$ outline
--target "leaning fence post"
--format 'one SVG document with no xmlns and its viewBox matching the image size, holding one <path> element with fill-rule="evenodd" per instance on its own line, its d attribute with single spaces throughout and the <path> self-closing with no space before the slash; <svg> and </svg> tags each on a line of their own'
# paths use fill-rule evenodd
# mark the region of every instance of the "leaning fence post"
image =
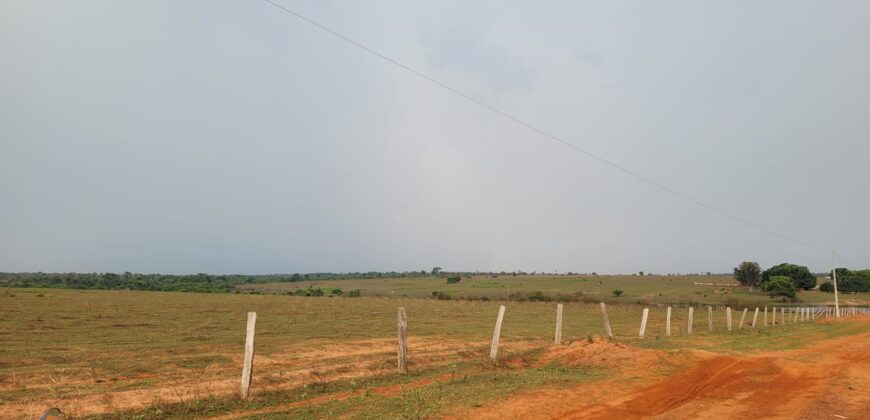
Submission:
<svg viewBox="0 0 870 420">
<path fill-rule="evenodd" d="M 490 357 L 494 360 L 496 359 L 497 355 L 498 348 L 500 336 L 500 332 L 504 315 L 506 309 L 504 305 L 500 305 L 497 320 L 494 331 L 491 346 Z"/>
<path fill-rule="evenodd" d="M 694 307 L 690 306 L 688 309 L 688 317 L 687 334 L 690 335 L 692 334 L 693 318 L 693 311 Z"/>
<path fill-rule="evenodd" d="M 744 310 L 741 317 L 738 328 L 738 330 L 741 330 L 747 313 L 748 312 L 748 308 L 744 308 Z"/>
<path fill-rule="evenodd" d="M 644 335 L 647 321 L 648 317 L 649 309 L 644 307 L 643 311 L 641 323 L 639 333 L 639 337 L 644 339 Z"/>
<path fill-rule="evenodd" d="M 732 332 L 732 316 L 731 309 L 730 307 L 726 307 L 726 316 L 727 330 L 730 332 L 728 333 Z"/>
<path fill-rule="evenodd" d="M 252 370 L 254 354 L 254 342 L 256 318 L 256 312 L 247 312 L 247 318 L 246 335 L 244 349 L 243 369 L 241 379 L 241 398 L 246 399 L 249 395 L 250 387 L 252 380 Z"/>
<path fill-rule="evenodd" d="M 562 340 L 562 328 L 563 308 L 563 304 L 559 303 L 561 304 L 557 304 L 556 322 L 555 337 L 555 341 L 554 339 L 556 345 L 560 345 Z"/>
<path fill-rule="evenodd" d="M 712 306 L 708 306 L 708 328 L 709 332 L 713 332 L 713 310 Z"/>
<path fill-rule="evenodd" d="M 670 336 L 671 334 L 671 315 L 672 309 L 669 305 L 667 308 L 666 319 L 666 336 Z"/>
<path fill-rule="evenodd" d="M 399 307 L 397 312 L 398 318 L 398 359 L 397 363 L 398 367 L 398 371 L 401 375 L 407 373 L 407 350 L 408 346 L 407 341 L 407 325 L 406 312 L 404 307 Z"/>
<path fill-rule="evenodd" d="M 754 313 L 754 315 L 752 321 L 751 328 L 756 328 L 758 315 L 759 315 L 759 309 L 760 308 L 756 307 Z"/>
<path fill-rule="evenodd" d="M 600 305 L 603 317 L 604 326 L 609 339 L 613 340 L 613 335 L 606 308 L 605 302 L 601 302 Z"/>
</svg>

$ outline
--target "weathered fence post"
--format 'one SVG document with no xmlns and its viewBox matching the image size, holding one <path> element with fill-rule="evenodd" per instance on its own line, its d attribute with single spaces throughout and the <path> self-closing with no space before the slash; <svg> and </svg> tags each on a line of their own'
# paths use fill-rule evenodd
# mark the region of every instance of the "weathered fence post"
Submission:
<svg viewBox="0 0 870 420">
<path fill-rule="evenodd" d="M 730 307 L 726 307 L 726 316 L 727 330 L 730 332 L 728 333 L 732 332 L 732 316 L 731 309 Z"/>
<path fill-rule="evenodd" d="M 671 314 L 672 310 L 671 306 L 667 306 L 666 321 L 666 336 L 670 336 L 671 334 Z"/>
<path fill-rule="evenodd" d="M 494 360 L 496 359 L 497 355 L 498 348 L 501 328 L 506 307 L 504 305 L 500 305 L 497 320 L 494 331 L 491 346 L 490 357 Z"/>
<path fill-rule="evenodd" d="M 766 305 L 764 308 L 763 326 L 766 327 L 768 326 L 768 309 Z"/>
<path fill-rule="evenodd" d="M 644 335 L 647 321 L 648 317 L 649 310 L 648 308 L 644 308 L 643 310 L 641 323 L 639 333 L 639 337 L 644 339 Z"/>
<path fill-rule="evenodd" d="M 687 330 L 687 334 L 690 335 L 692 334 L 693 318 L 693 309 L 694 309 L 691 305 L 688 310 L 688 319 Z"/>
<path fill-rule="evenodd" d="M 708 306 L 708 328 L 709 332 L 713 332 L 713 310 L 712 306 Z"/>
<path fill-rule="evenodd" d="M 408 346 L 407 341 L 407 325 L 406 312 L 404 307 L 399 307 L 397 312 L 398 318 L 398 371 L 401 375 L 407 373 L 407 350 Z"/>
<path fill-rule="evenodd" d="M 759 315 L 759 309 L 760 308 L 756 307 L 754 312 L 754 316 L 753 316 L 751 328 L 756 328 L 758 315 Z"/>
<path fill-rule="evenodd" d="M 744 308 L 744 310 L 741 317 L 738 328 L 738 330 L 741 330 L 744 323 L 745 318 L 748 311 L 748 308 Z"/>
<path fill-rule="evenodd" d="M 777 309 L 778 308 L 774 307 L 772 309 L 772 323 L 771 325 L 775 326 L 776 324 L 776 313 Z"/>
<path fill-rule="evenodd" d="M 241 387 L 240 391 L 242 399 L 247 399 L 249 395 L 250 387 L 252 380 L 252 372 L 254 353 L 254 343 L 256 319 L 256 312 L 248 312 L 247 316 L 246 335 L 244 349 L 243 369 L 241 379 Z"/>
<path fill-rule="evenodd" d="M 609 339 L 613 340 L 613 335 L 610 322 L 609 321 L 607 313 L 606 306 L 604 302 L 600 302 L 600 306 L 603 316 L 603 320 L 605 329 Z"/>
<path fill-rule="evenodd" d="M 561 304 L 557 304 L 556 319 L 555 340 L 554 338 L 555 345 L 560 345 L 562 341 L 562 330 L 563 308 L 563 304 L 559 303 Z"/>
</svg>

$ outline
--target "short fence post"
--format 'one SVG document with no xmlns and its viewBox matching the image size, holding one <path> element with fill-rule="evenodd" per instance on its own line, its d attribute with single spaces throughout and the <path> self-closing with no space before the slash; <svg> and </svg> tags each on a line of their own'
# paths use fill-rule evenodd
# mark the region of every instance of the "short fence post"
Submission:
<svg viewBox="0 0 870 420">
<path fill-rule="evenodd" d="M 496 360 L 498 348 L 500 336 L 500 332 L 503 320 L 504 314 L 506 309 L 504 305 L 500 305 L 497 320 L 494 331 L 491 345 L 490 358 Z"/>
<path fill-rule="evenodd" d="M 732 332 L 732 316 L 731 309 L 730 307 L 726 307 L 726 317 L 727 329 L 729 333 Z"/>
<path fill-rule="evenodd" d="M 764 315 L 763 322 L 763 326 L 766 327 L 768 326 L 768 316 L 767 318 L 768 313 L 768 309 L 765 305 L 764 310 Z"/>
<path fill-rule="evenodd" d="M 691 305 L 688 310 L 688 317 L 687 334 L 690 335 L 692 334 L 693 318 L 693 309 L 694 309 Z"/>
<path fill-rule="evenodd" d="M 776 324 L 776 313 L 777 309 L 778 308 L 774 307 L 772 309 L 772 323 L 771 325 L 775 326 Z"/>
<path fill-rule="evenodd" d="M 605 303 L 601 301 L 600 306 L 603 316 L 603 320 L 605 329 L 608 336 L 611 340 L 613 339 L 613 335 L 607 312 Z"/>
<path fill-rule="evenodd" d="M 738 328 L 738 330 L 741 330 L 744 323 L 745 318 L 748 311 L 748 308 L 744 308 L 744 310 L 741 317 Z"/>
<path fill-rule="evenodd" d="M 559 303 L 561 304 L 557 304 L 556 319 L 555 340 L 554 338 L 555 345 L 560 345 L 562 341 L 562 330 L 563 308 L 563 304 Z"/>
<path fill-rule="evenodd" d="M 758 315 L 759 315 L 759 309 L 760 308 L 756 307 L 754 313 L 753 319 L 752 320 L 752 324 L 751 326 L 753 329 L 756 328 Z"/>
<path fill-rule="evenodd" d="M 670 336 L 671 334 L 671 314 L 672 310 L 671 306 L 667 306 L 666 321 L 666 336 Z"/>
<path fill-rule="evenodd" d="M 648 308 L 644 308 L 643 310 L 641 323 L 639 333 L 639 337 L 644 339 L 644 335 L 647 321 L 648 317 L 649 310 Z"/>
<path fill-rule="evenodd" d="M 406 312 L 404 307 L 399 307 L 397 312 L 398 318 L 398 371 L 401 375 L 407 373 L 407 350 L 408 346 L 407 341 L 407 325 Z"/>
<path fill-rule="evenodd" d="M 713 310 L 712 306 L 708 306 L 708 328 L 709 332 L 713 332 Z"/>
<path fill-rule="evenodd" d="M 256 312 L 247 312 L 247 318 L 246 335 L 244 349 L 243 369 L 241 379 L 241 399 L 247 399 L 249 395 L 250 387 L 252 380 L 252 372 L 254 353 L 254 343 L 256 319 Z"/>
</svg>

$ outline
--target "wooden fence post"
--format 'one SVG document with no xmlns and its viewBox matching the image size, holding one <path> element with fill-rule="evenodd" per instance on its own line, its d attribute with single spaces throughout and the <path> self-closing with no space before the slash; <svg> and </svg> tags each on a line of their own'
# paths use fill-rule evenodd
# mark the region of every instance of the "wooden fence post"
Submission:
<svg viewBox="0 0 870 420">
<path fill-rule="evenodd" d="M 670 336 L 671 334 L 671 314 L 672 310 L 671 306 L 667 306 L 666 321 L 666 336 Z"/>
<path fill-rule="evenodd" d="M 759 314 L 759 309 L 760 308 L 756 307 L 754 313 L 754 315 L 752 321 L 751 328 L 756 328 L 758 316 Z"/>
<path fill-rule="evenodd" d="M 250 387 L 252 380 L 252 373 L 254 353 L 254 343 L 256 319 L 256 312 L 247 312 L 247 318 L 246 335 L 244 349 L 243 369 L 241 379 L 241 399 L 247 399 L 249 395 Z"/>
<path fill-rule="evenodd" d="M 605 303 L 601 301 L 600 306 L 603 316 L 603 320 L 605 329 L 609 339 L 613 340 L 613 335 L 607 312 Z"/>
<path fill-rule="evenodd" d="M 732 332 L 732 316 L 731 309 L 730 307 L 726 307 L 726 317 L 727 329 L 729 333 Z"/>
<path fill-rule="evenodd" d="M 712 306 L 708 306 L 708 328 L 709 332 L 713 332 L 713 310 Z"/>
<path fill-rule="evenodd" d="M 644 335 L 647 321 L 648 317 L 649 309 L 644 307 L 643 311 L 641 323 L 639 333 L 639 337 L 644 339 Z"/>
<path fill-rule="evenodd" d="M 744 308 L 744 310 L 741 317 L 738 328 L 738 330 L 741 330 L 744 323 L 745 318 L 748 311 L 748 308 Z"/>
<path fill-rule="evenodd" d="M 404 307 L 399 307 L 397 312 L 398 318 L 398 371 L 401 375 L 407 373 L 407 350 L 408 346 L 407 341 L 407 325 L 406 312 Z"/>
<path fill-rule="evenodd" d="M 693 318 L 693 311 L 694 307 L 690 306 L 688 310 L 688 317 L 687 334 L 690 335 L 692 334 Z"/>
<path fill-rule="evenodd" d="M 555 345 L 560 345 L 562 341 L 562 330 L 563 308 L 563 304 L 559 303 L 561 304 L 557 304 L 556 319 L 555 340 Z"/>
<path fill-rule="evenodd" d="M 496 360 L 497 354 L 500 336 L 500 332 L 503 320 L 504 314 L 506 309 L 504 305 L 500 305 L 497 320 L 494 331 L 492 341 L 490 355 L 491 359 Z"/>
</svg>

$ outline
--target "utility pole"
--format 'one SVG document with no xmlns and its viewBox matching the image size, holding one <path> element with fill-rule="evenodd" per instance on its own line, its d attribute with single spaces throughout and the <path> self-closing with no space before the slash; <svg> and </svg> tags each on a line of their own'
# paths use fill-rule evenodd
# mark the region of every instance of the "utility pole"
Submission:
<svg viewBox="0 0 870 420">
<path fill-rule="evenodd" d="M 835 251 L 832 251 L 832 276 L 834 289 L 835 305 L 835 313 L 837 318 L 840 318 L 840 313 L 838 295 L 835 260 L 834 257 Z"/>
</svg>

